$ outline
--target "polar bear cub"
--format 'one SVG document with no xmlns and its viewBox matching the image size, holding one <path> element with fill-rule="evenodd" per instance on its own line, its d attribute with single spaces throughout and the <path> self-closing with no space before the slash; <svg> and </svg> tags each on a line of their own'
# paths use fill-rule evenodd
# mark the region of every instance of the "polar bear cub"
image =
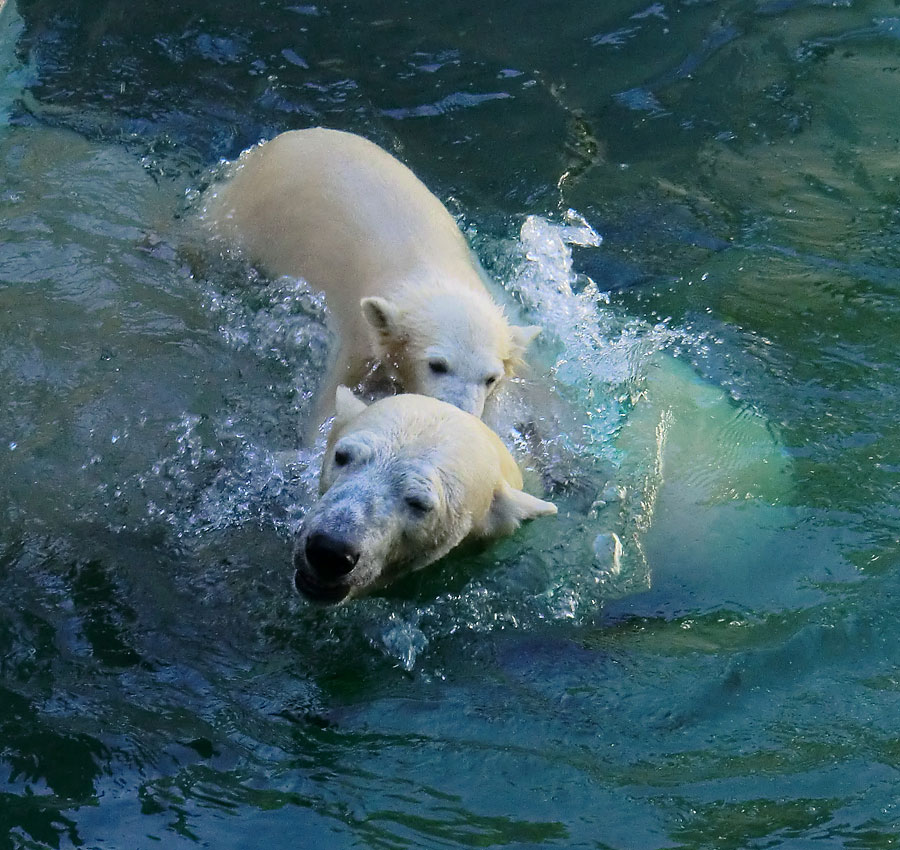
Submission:
<svg viewBox="0 0 900 850">
<path fill-rule="evenodd" d="M 294 540 L 295 587 L 312 601 L 333 603 L 364 593 L 438 560 L 459 544 L 510 534 L 525 520 L 557 513 L 556 506 L 523 492 L 521 471 L 498 437 L 478 419 L 442 401 L 419 395 L 406 394 L 389 397 L 367 406 L 343 386 L 336 393 L 336 416 L 328 441 L 320 479 L 321 500 L 308 512 Z"/>
<path fill-rule="evenodd" d="M 407 167 L 373 143 L 350 133 L 321 128 L 286 132 L 242 154 L 230 179 L 207 201 L 206 216 L 217 232 L 239 246 L 270 275 L 301 277 L 325 294 L 339 342 L 333 373 L 321 392 L 330 406 L 337 384 L 359 385 L 376 361 L 403 390 L 436 397 L 480 417 L 486 400 L 506 376 L 511 375 L 540 328 L 511 326 L 484 287 L 481 268 L 447 209 Z"/>
</svg>

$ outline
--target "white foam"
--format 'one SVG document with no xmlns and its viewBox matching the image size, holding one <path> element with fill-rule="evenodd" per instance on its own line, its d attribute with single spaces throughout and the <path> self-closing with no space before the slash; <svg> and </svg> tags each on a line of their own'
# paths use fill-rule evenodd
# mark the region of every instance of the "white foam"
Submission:
<svg viewBox="0 0 900 850">
<path fill-rule="evenodd" d="M 569 209 L 565 217 L 566 224 L 558 224 L 537 216 L 529 216 L 521 227 L 520 246 L 526 260 L 508 284 L 510 289 L 537 318 L 548 334 L 559 343 L 559 354 L 552 368 L 553 379 L 574 389 L 585 405 L 590 423 L 589 440 L 597 446 L 608 444 L 626 413 L 639 384 L 649 355 L 672 342 L 673 335 L 667 326 L 625 317 L 609 308 L 609 298 L 594 281 L 574 271 L 572 246 L 598 248 L 603 239 L 578 212 Z"/>
</svg>

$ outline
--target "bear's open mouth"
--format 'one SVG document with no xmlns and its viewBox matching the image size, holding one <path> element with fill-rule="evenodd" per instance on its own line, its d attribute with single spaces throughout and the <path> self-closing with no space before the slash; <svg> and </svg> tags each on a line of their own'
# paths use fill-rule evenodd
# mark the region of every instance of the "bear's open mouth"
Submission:
<svg viewBox="0 0 900 850">
<path fill-rule="evenodd" d="M 306 571 L 298 567 L 295 572 L 294 583 L 298 592 L 310 601 L 325 604 L 334 604 L 346 598 L 350 591 L 350 587 L 343 583 L 323 585 L 314 580 Z"/>
</svg>

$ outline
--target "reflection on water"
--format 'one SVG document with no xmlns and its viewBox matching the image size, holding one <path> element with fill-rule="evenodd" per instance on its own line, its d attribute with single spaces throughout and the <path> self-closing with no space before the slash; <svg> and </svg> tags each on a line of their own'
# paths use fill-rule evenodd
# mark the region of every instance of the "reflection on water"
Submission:
<svg viewBox="0 0 900 850">
<path fill-rule="evenodd" d="M 22 1 L 0 8 L 0 371 L 7 397 L 0 409 L 0 847 L 146 846 L 605 847 L 894 846 L 900 839 L 896 802 L 897 710 L 898 387 L 897 300 L 900 205 L 897 8 L 889 2 L 651 3 L 423 7 L 399 0 L 362 4 L 123 3 Z M 515 310 L 545 327 L 531 375 L 511 388 L 496 418 L 538 488 L 553 488 L 562 514 L 482 552 L 453 558 L 381 595 L 336 610 L 312 608 L 290 592 L 290 532 L 314 497 L 319 448 L 300 450 L 296 434 L 328 347 L 321 300 L 296 280 L 267 281 L 238 261 L 205 252 L 189 222 L 218 160 L 280 130 L 318 123 L 354 130 L 381 142 L 415 168 L 452 208 Z"/>
</svg>

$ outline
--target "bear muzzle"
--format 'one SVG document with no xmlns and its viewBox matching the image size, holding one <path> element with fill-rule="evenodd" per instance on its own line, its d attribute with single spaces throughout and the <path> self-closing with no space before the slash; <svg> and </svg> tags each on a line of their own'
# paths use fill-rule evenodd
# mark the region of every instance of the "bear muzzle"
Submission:
<svg viewBox="0 0 900 850">
<path fill-rule="evenodd" d="M 322 585 L 313 580 L 303 569 L 298 567 L 295 571 L 294 580 L 294 585 L 297 591 L 310 602 L 324 604 L 337 604 L 346 599 L 350 592 L 350 587 L 344 584 Z"/>
<path fill-rule="evenodd" d="M 334 582 L 346 575 L 356 566 L 360 556 L 360 551 L 355 545 L 343 538 L 321 531 L 315 531 L 308 536 L 304 548 L 306 562 L 317 577 L 326 582 Z"/>
<path fill-rule="evenodd" d="M 295 577 L 294 582 L 296 589 L 304 596 L 312 601 L 326 603 L 336 603 L 344 599 L 352 590 L 347 578 L 359 561 L 360 551 L 355 545 L 343 538 L 321 531 L 314 531 L 307 536 L 305 540 L 299 541 L 294 554 Z"/>
<path fill-rule="evenodd" d="M 463 411 L 479 418 L 483 415 L 486 398 L 486 393 L 480 385 L 470 384 L 461 384 L 446 390 L 440 398 Z"/>
</svg>

